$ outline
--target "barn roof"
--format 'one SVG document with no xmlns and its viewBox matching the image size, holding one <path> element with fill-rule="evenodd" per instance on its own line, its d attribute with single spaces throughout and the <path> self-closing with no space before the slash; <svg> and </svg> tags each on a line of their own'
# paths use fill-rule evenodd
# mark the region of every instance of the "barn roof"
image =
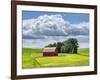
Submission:
<svg viewBox="0 0 100 80">
<path fill-rule="evenodd" d="M 57 47 L 47 47 L 43 49 L 43 52 L 55 52 L 56 48 Z"/>
</svg>

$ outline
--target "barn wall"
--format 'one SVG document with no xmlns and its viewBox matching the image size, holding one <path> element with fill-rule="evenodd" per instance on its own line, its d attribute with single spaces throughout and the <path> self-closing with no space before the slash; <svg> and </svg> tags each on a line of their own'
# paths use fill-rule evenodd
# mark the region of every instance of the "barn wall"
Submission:
<svg viewBox="0 0 100 80">
<path fill-rule="evenodd" d="M 43 56 L 56 56 L 59 55 L 55 52 L 43 52 Z"/>
</svg>

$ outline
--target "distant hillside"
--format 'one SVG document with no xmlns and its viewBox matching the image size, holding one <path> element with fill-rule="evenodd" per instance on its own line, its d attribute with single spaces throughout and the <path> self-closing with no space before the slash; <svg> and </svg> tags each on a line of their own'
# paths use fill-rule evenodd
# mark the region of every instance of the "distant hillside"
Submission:
<svg viewBox="0 0 100 80">
<path fill-rule="evenodd" d="M 32 53 L 36 52 L 37 53 L 41 53 L 42 51 L 42 49 L 36 48 L 23 48 L 23 53 Z"/>
</svg>

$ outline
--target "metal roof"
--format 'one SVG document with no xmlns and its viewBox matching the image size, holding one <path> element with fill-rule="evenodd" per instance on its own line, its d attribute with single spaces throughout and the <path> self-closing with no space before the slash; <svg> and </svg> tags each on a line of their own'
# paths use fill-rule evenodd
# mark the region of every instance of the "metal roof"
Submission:
<svg viewBox="0 0 100 80">
<path fill-rule="evenodd" d="M 55 52 L 56 48 L 57 47 L 47 47 L 43 49 L 43 52 Z"/>
</svg>

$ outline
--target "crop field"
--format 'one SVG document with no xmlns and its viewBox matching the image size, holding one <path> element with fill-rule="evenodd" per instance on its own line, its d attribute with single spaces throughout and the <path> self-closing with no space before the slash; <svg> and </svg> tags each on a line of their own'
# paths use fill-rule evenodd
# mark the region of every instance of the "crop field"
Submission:
<svg viewBox="0 0 100 80">
<path fill-rule="evenodd" d="M 58 56 L 54 56 L 46 57 L 43 56 L 42 49 L 38 49 L 28 48 L 23 48 L 22 59 L 22 67 L 23 69 L 32 68 L 36 68 L 51 67 L 65 67 L 80 66 L 88 66 L 89 64 L 89 48 L 82 48 L 78 49 L 78 53 L 76 54 L 61 53 L 58 53 Z"/>
</svg>

